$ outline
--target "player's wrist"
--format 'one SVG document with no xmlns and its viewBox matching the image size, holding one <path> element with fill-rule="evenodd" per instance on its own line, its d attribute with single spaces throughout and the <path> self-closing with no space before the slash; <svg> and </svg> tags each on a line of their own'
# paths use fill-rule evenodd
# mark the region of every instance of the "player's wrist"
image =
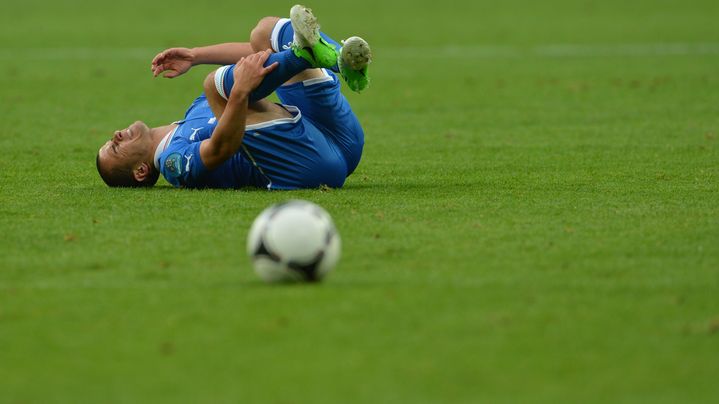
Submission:
<svg viewBox="0 0 719 404">
<path fill-rule="evenodd" d="M 200 65 L 201 64 L 206 63 L 201 59 L 202 53 L 201 48 L 200 48 L 194 47 L 196 48 L 188 48 L 188 54 L 189 60 L 192 66 Z"/>
<path fill-rule="evenodd" d="M 252 90 L 249 90 L 240 86 L 234 85 L 230 93 L 230 97 L 228 98 L 228 102 L 247 102 L 247 101 Z"/>
</svg>

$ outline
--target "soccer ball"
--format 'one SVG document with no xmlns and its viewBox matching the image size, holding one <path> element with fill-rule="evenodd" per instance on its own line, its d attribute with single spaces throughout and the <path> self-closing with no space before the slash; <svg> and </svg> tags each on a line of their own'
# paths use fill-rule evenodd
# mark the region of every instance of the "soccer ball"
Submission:
<svg viewBox="0 0 719 404">
<path fill-rule="evenodd" d="M 255 219 L 250 230 L 247 241 L 247 251 L 254 266 L 255 271 L 265 282 L 291 282 L 304 281 L 313 282 L 321 280 L 327 273 L 333 269 L 340 257 L 341 243 L 340 237 L 329 214 L 319 206 L 311 202 L 300 200 L 291 200 L 267 208 Z"/>
</svg>

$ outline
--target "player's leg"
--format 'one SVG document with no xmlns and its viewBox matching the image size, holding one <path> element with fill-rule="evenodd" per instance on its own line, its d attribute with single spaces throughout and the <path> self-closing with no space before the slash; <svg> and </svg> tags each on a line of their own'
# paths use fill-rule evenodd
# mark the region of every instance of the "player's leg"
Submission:
<svg viewBox="0 0 719 404">
<path fill-rule="evenodd" d="M 313 67 L 305 60 L 298 57 L 291 51 L 285 51 L 277 53 L 271 53 L 265 63 L 265 67 L 277 62 L 277 67 L 263 78 L 263 80 L 257 88 L 253 90 L 249 97 L 249 102 L 255 102 L 268 96 L 280 86 L 298 74 Z M 221 67 L 209 75 L 206 81 L 210 80 L 214 81 L 215 89 L 224 99 L 227 99 L 234 84 L 234 73 L 235 65 L 227 65 Z"/>
<path fill-rule="evenodd" d="M 291 11 L 291 19 L 290 23 L 293 36 L 291 50 L 277 51 L 266 60 L 265 67 L 277 62 L 278 66 L 264 78 L 261 84 L 250 95 L 250 103 L 262 99 L 271 94 L 278 87 L 300 73 L 312 67 L 319 68 L 336 66 L 338 58 L 336 48 L 337 44 L 321 37 L 319 33 L 319 26 L 316 19 L 309 10 L 301 6 L 294 6 Z M 222 67 L 212 74 L 217 92 L 221 97 L 226 100 L 234 82 L 233 71 L 234 65 L 227 65 Z M 251 34 L 251 42 L 256 48 L 265 45 L 257 36 L 267 34 L 270 24 L 275 23 L 269 38 L 275 38 L 275 29 L 278 25 L 276 17 L 266 17 L 261 20 Z M 210 76 L 205 83 L 205 89 L 210 91 Z M 208 94 L 208 100 L 212 101 L 214 97 Z"/>
<path fill-rule="evenodd" d="M 359 37 L 352 37 L 342 41 L 342 45 L 321 31 L 317 20 L 310 10 L 305 7 L 297 5 L 291 9 L 291 18 L 274 18 L 263 21 L 262 29 L 256 31 L 257 37 L 253 43 L 264 46 L 269 44 L 276 53 L 286 49 L 292 49 L 300 56 L 311 59 L 311 52 L 325 52 L 330 45 L 339 55 L 331 66 L 326 66 L 335 72 L 340 73 L 352 90 L 359 92 L 369 85 L 368 66 L 371 61 L 371 51 L 366 41 Z M 269 31 L 269 40 L 264 40 L 260 35 L 266 35 Z M 269 29 L 268 24 L 275 22 L 273 29 Z"/>
<path fill-rule="evenodd" d="M 293 77 L 306 69 L 311 67 L 308 62 L 303 59 L 297 57 L 290 51 L 271 54 L 265 64 L 265 67 L 277 62 L 278 66 L 271 72 L 265 76 L 259 86 L 252 91 L 249 96 L 249 102 L 255 102 L 269 96 L 278 87 Z M 204 82 L 204 86 L 205 94 L 215 115 L 219 117 L 224 109 L 234 83 L 234 70 L 236 65 L 227 65 L 219 68 L 208 75 Z"/>
<path fill-rule="evenodd" d="M 327 69 L 310 69 L 303 72 L 289 83 L 277 89 L 277 94 L 283 103 L 298 106 L 303 116 L 320 129 L 322 133 L 336 145 L 343 156 L 347 166 L 347 173 L 351 174 L 359 162 L 364 144 L 364 133 L 346 98 L 341 94 L 339 81 L 335 75 Z M 293 26 L 301 25 L 287 19 L 279 19 L 275 25 L 270 36 L 270 40 L 273 50 L 278 51 L 291 48 L 296 36 Z M 327 43 L 338 44 L 321 32 Z M 354 90 L 359 90 L 365 87 L 355 87 Z M 334 70 L 338 70 L 340 66 L 334 66 Z M 294 11 L 301 6 L 294 6 Z"/>
<path fill-rule="evenodd" d="M 292 26 L 292 22 L 291 18 L 283 18 L 271 16 L 261 18 L 250 34 L 250 43 L 255 52 L 267 49 L 271 49 L 276 52 L 292 49 L 293 43 L 295 39 L 295 31 Z M 300 24 L 303 28 L 304 35 L 297 39 L 302 41 L 306 38 L 314 35 L 314 30 L 316 27 L 319 36 L 337 52 L 341 49 L 341 45 L 324 33 L 319 30 L 319 25 L 313 16 L 307 16 L 309 20 L 303 18 L 301 14 L 295 13 L 295 24 Z M 337 60 L 333 57 L 330 64 L 335 65 Z M 320 38 L 312 38 L 308 40 L 314 39 L 316 43 Z M 311 42 L 309 46 L 315 44 Z"/>
<path fill-rule="evenodd" d="M 337 76 L 327 69 L 312 69 L 320 72 L 321 76 L 312 78 L 304 81 L 282 86 L 275 91 L 282 103 L 297 106 L 301 112 L 303 119 L 307 119 L 323 133 L 338 149 L 341 153 L 347 166 L 347 175 L 351 174 L 358 164 L 361 157 L 364 143 L 364 132 L 348 101 L 341 92 L 340 82 Z"/>
</svg>

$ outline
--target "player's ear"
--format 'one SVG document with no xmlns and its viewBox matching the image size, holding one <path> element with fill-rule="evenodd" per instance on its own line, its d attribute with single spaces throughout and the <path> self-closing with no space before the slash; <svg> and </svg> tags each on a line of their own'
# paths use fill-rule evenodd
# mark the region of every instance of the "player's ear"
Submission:
<svg viewBox="0 0 719 404">
<path fill-rule="evenodd" d="M 148 164 L 144 162 L 142 162 L 133 169 L 133 175 L 136 181 L 141 182 L 142 182 L 149 177 L 150 173 L 150 168 Z"/>
</svg>

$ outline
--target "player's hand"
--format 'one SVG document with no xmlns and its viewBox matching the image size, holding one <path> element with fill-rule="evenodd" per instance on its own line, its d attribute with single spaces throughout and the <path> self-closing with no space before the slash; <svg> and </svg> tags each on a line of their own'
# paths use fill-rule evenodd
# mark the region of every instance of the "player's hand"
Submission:
<svg viewBox="0 0 719 404">
<path fill-rule="evenodd" d="M 163 78 L 173 78 L 185 73 L 192 67 L 195 59 L 195 56 L 190 48 L 171 48 L 161 52 L 155 56 L 151 63 L 151 68 L 154 78 L 164 72 Z"/>
<path fill-rule="evenodd" d="M 248 56 L 240 60 L 236 65 L 234 72 L 234 78 L 235 82 L 231 92 L 241 92 L 245 94 L 249 94 L 253 90 L 259 86 L 265 76 L 275 69 L 278 65 L 278 61 L 266 67 L 265 68 L 264 64 L 272 53 L 269 49 Z"/>
</svg>

